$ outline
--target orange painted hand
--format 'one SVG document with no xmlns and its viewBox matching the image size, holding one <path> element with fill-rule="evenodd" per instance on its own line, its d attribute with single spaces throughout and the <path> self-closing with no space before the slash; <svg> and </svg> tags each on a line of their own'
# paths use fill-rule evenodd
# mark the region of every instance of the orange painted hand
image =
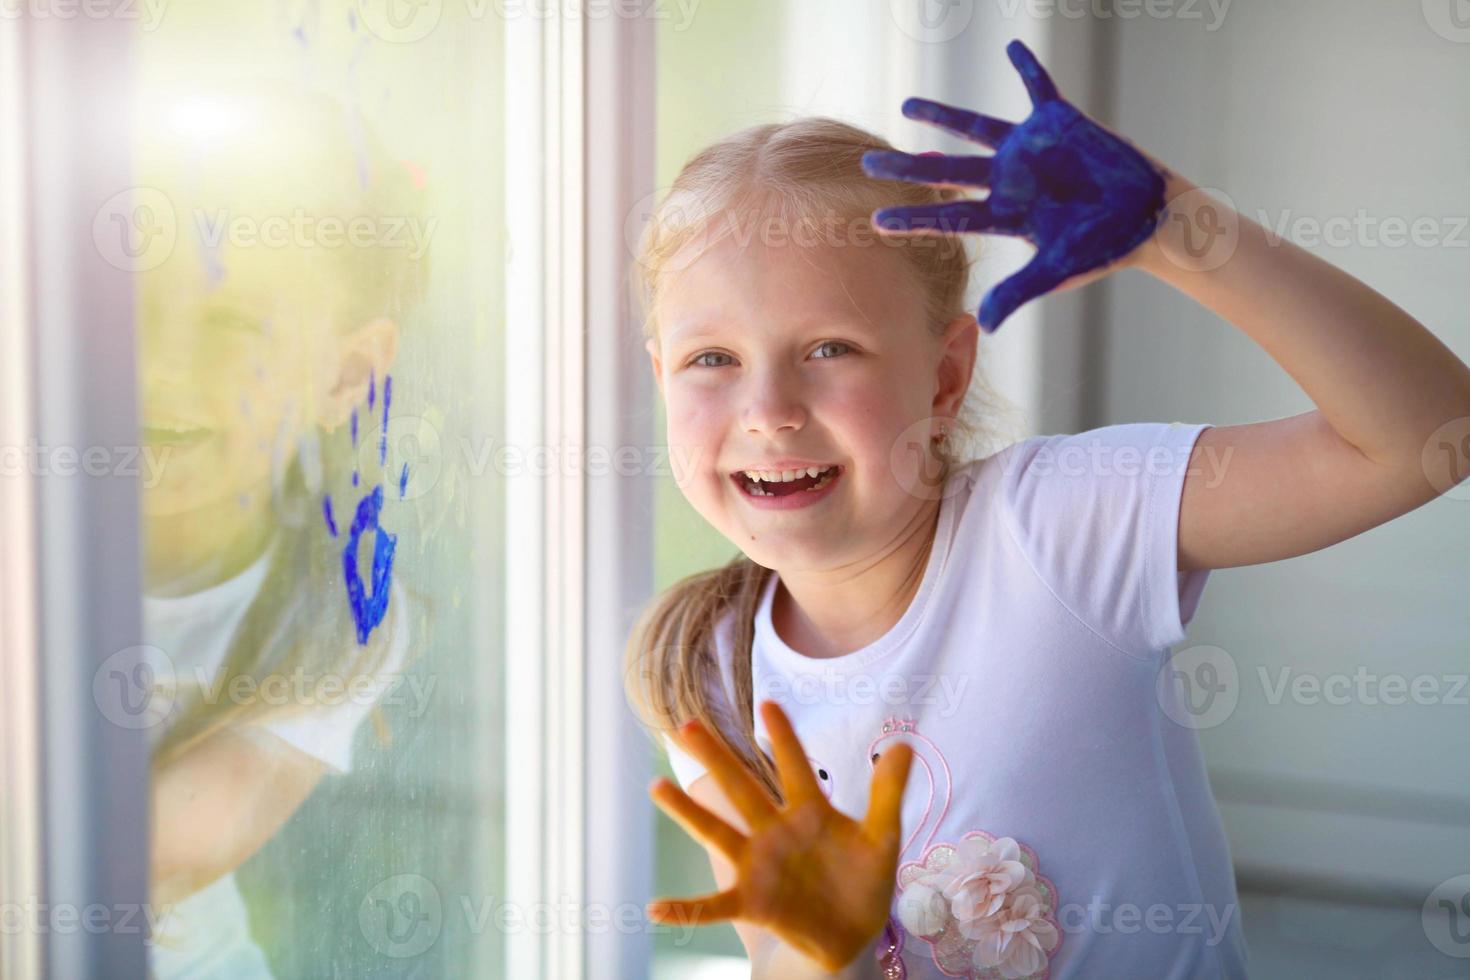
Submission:
<svg viewBox="0 0 1470 980">
<path fill-rule="evenodd" d="M 737 871 L 734 885 L 723 891 L 695 898 L 665 899 L 650 903 L 647 914 L 655 921 L 688 925 L 739 919 L 765 928 L 823 968 L 834 972 L 855 960 L 884 927 L 889 917 L 900 845 L 901 800 L 912 760 L 912 749 L 903 743 L 884 753 L 873 770 L 868 812 L 859 822 L 831 807 L 787 718 L 776 704 L 766 701 L 760 706 L 772 743 L 785 802 L 779 804 L 724 744 L 695 720 L 681 727 L 678 736 L 688 752 L 704 764 L 750 829 L 746 836 L 662 778 L 649 789 L 654 802 L 698 841 L 723 853 Z"/>
</svg>

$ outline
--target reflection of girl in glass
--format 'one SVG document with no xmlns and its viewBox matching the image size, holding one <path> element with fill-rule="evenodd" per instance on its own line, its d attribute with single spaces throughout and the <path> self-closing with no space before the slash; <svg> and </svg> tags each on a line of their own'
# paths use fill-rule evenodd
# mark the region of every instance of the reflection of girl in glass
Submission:
<svg viewBox="0 0 1470 980">
<path fill-rule="evenodd" d="M 409 636 L 403 590 L 393 585 L 386 615 L 361 643 L 344 582 L 343 554 L 358 501 L 382 482 L 390 532 L 400 475 L 384 473 L 378 447 L 403 313 L 421 297 L 426 273 L 414 182 L 406 168 L 387 160 L 341 105 L 326 97 L 254 84 L 247 92 L 159 99 L 149 117 L 140 182 L 162 192 L 171 204 L 176 236 L 167 257 L 139 278 L 140 391 L 144 446 L 160 476 L 143 490 L 146 640 L 162 654 L 155 668 L 173 709 L 154 728 L 152 900 L 166 923 L 153 949 L 156 975 L 270 976 L 264 958 L 251 939 L 233 871 L 276 833 L 328 771 L 350 769 L 353 733 L 404 665 Z M 361 577 L 372 590 L 373 529 L 357 547 Z M 329 494 L 337 507 L 336 528 L 329 530 L 323 504 Z"/>
</svg>

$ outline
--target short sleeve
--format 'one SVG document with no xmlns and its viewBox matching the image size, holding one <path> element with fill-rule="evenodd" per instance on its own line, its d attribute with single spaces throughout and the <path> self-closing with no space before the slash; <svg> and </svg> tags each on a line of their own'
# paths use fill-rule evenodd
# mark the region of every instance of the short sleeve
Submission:
<svg viewBox="0 0 1470 980">
<path fill-rule="evenodd" d="M 333 695 L 340 703 L 309 711 L 294 712 L 260 722 L 260 727 L 309 755 L 319 758 L 340 773 L 351 771 L 355 732 L 372 708 L 401 680 L 409 642 L 409 621 L 401 589 L 395 582 L 391 596 L 399 614 L 391 617 L 394 627 L 392 642 L 381 666 L 370 678 L 344 677 L 341 692 Z"/>
<path fill-rule="evenodd" d="M 666 733 L 662 737 L 672 771 L 681 788 L 687 790 L 694 781 L 708 771 L 706 766 L 681 749 L 671 734 Z"/>
<path fill-rule="evenodd" d="M 1191 453 L 1199 434 L 1211 425 L 1175 423 L 1114 424 L 1076 434 L 1031 437 L 1004 450 L 1003 497 L 1011 531 L 1033 569 L 1065 606 L 1090 629 L 1127 654 L 1141 658 L 1183 640 L 1210 571 L 1180 572 L 1177 566 L 1179 508 Z"/>
</svg>

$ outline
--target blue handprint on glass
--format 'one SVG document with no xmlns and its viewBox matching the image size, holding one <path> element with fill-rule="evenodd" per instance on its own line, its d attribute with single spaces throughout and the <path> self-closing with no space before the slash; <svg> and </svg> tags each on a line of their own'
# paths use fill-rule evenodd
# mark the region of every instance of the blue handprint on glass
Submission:
<svg viewBox="0 0 1470 980">
<path fill-rule="evenodd" d="M 988 198 L 922 206 L 883 208 L 873 214 L 875 226 L 892 231 L 987 232 L 1025 238 L 1039 249 L 1028 265 L 990 290 L 982 301 L 977 321 L 990 334 L 1021 305 L 1082 274 L 1120 260 L 1150 238 L 1164 215 L 1165 176 L 1139 151 L 1086 116 L 1060 96 L 1054 84 L 1030 50 L 1018 40 L 1007 45 L 1007 53 L 1026 86 L 1034 109 L 1020 125 L 920 98 L 908 98 L 901 107 L 905 117 L 930 123 L 995 150 L 992 156 L 913 155 L 894 151 L 869 151 L 861 160 L 866 174 L 876 178 L 991 189 Z"/>
<path fill-rule="evenodd" d="M 373 629 L 381 623 L 387 611 L 391 589 L 392 567 L 397 538 L 382 526 L 381 517 L 384 500 L 383 484 L 379 480 L 358 502 L 341 557 L 347 597 L 355 622 L 357 639 L 360 645 L 365 645 Z M 363 535 L 369 530 L 373 531 L 374 543 L 369 582 L 365 584 L 358 567 L 358 548 Z M 379 450 L 379 465 L 386 463 L 386 449 L 391 393 L 391 376 L 385 376 L 382 403 L 382 433 Z M 329 533 L 334 537 L 339 536 L 330 494 L 323 496 L 323 517 Z M 358 437 L 358 415 L 355 408 L 351 414 L 350 434 L 355 449 Z M 372 411 L 376 399 L 375 380 L 370 378 L 367 399 L 368 411 Z M 401 499 L 407 479 L 406 463 L 399 478 L 399 495 Z M 352 483 L 355 488 L 359 483 L 359 472 L 354 468 Z"/>
</svg>

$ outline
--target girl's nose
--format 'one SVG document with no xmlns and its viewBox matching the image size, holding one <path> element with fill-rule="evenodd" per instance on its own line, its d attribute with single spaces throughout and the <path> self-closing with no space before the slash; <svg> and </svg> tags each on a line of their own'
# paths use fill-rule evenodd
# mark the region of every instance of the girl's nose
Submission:
<svg viewBox="0 0 1470 980">
<path fill-rule="evenodd" d="M 743 424 L 748 432 L 771 434 L 783 429 L 798 430 L 805 425 L 807 415 L 797 380 L 793 378 L 768 377 L 758 383 L 755 391 L 744 412 Z"/>
</svg>

